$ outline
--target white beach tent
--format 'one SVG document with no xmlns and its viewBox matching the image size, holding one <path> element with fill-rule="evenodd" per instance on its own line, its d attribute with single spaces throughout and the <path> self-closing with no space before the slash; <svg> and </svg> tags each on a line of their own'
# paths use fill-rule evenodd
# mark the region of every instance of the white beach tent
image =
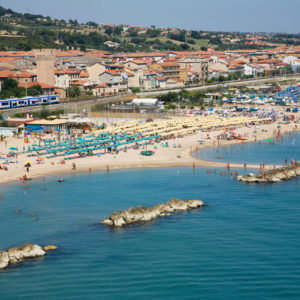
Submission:
<svg viewBox="0 0 300 300">
<path fill-rule="evenodd" d="M 147 106 L 154 106 L 158 104 L 158 99 L 154 98 L 141 98 L 139 99 L 137 98 L 132 101 L 132 105 L 138 106 L 142 105 Z"/>
</svg>

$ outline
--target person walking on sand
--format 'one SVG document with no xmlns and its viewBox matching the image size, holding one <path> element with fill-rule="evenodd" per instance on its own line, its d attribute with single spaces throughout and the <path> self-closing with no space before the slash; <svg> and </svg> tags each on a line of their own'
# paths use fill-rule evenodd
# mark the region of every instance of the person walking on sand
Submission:
<svg viewBox="0 0 300 300">
<path fill-rule="evenodd" d="M 75 170 L 76 170 L 76 164 L 74 162 L 72 165 L 72 169 Z"/>
</svg>

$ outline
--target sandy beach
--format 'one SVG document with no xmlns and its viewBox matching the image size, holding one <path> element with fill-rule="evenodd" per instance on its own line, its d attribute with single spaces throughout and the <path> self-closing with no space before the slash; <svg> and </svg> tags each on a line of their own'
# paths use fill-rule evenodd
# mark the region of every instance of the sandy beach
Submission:
<svg viewBox="0 0 300 300">
<path fill-rule="evenodd" d="M 25 175 L 30 178 L 35 178 L 44 176 L 58 174 L 61 178 L 65 173 L 80 172 L 85 172 L 101 170 L 110 170 L 136 168 L 173 167 L 227 167 L 228 161 L 223 160 L 216 162 L 200 160 L 192 157 L 192 152 L 199 151 L 205 147 L 220 147 L 225 145 L 241 143 L 243 141 L 235 140 L 221 140 L 217 142 L 216 137 L 225 131 L 222 128 L 215 131 L 200 131 L 193 135 L 189 135 L 182 138 L 173 139 L 168 141 L 170 147 L 164 147 L 160 144 L 155 145 L 148 146 L 148 150 L 155 150 L 154 156 L 143 156 L 140 154 L 141 150 L 129 149 L 125 152 L 121 151 L 117 154 L 112 154 L 108 153 L 104 155 L 80 158 L 61 164 L 62 157 L 50 159 L 44 159 L 43 164 L 38 164 L 36 158 L 28 158 L 26 154 L 20 154 L 14 163 L 7 165 L 8 171 L 0 170 L 0 183 L 8 182 L 18 180 Z M 263 124 L 256 127 L 256 137 L 253 133 L 255 126 L 235 128 L 235 133 L 247 139 L 245 142 L 256 142 L 273 137 L 278 127 L 278 122 L 270 124 Z M 3 154 L 8 153 L 10 147 L 17 147 L 21 150 L 24 145 L 24 138 L 10 137 L 0 143 L 0 152 Z M 298 130 L 294 123 L 281 126 L 281 134 Z M 25 162 L 30 159 L 32 163 L 30 170 L 26 173 Z M 231 168 L 243 168 L 244 164 L 236 164 L 229 162 Z M 247 168 L 259 168 L 259 165 L 247 164 Z M 33 145 L 38 140 L 34 138 L 28 138 Z M 76 165 L 76 170 L 71 169 L 74 162 Z M 198 141 L 202 139 L 204 142 L 201 146 Z M 182 146 L 174 148 L 174 144 Z M 209 133 L 209 139 L 206 137 Z"/>
</svg>

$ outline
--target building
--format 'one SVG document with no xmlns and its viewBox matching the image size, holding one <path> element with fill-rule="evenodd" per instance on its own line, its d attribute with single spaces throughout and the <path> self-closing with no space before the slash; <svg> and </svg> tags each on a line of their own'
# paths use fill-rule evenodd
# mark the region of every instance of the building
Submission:
<svg viewBox="0 0 300 300">
<path fill-rule="evenodd" d="M 55 85 L 55 74 L 54 70 L 55 64 L 56 50 L 54 49 L 38 49 L 33 51 L 37 61 L 37 81 L 43 83 L 45 83 L 51 85 Z"/>
<path fill-rule="evenodd" d="M 195 78 L 198 80 L 206 80 L 208 77 L 208 61 L 203 59 L 195 58 L 189 58 L 185 59 L 182 59 L 178 61 L 181 70 L 185 70 L 190 73 L 193 73 Z M 188 80 L 186 81 L 191 81 L 187 78 Z M 196 74 L 197 72 L 198 76 Z"/>
<path fill-rule="evenodd" d="M 180 77 L 180 65 L 175 61 L 164 61 L 166 62 L 159 63 L 155 63 L 150 65 L 149 67 L 153 70 L 160 74 L 161 74 L 161 76 L 166 78 L 169 79 L 179 79 Z"/>
<path fill-rule="evenodd" d="M 51 95 L 55 94 L 55 86 L 43 83 L 35 82 L 31 82 L 29 83 L 22 83 L 18 85 L 21 87 L 23 87 L 27 89 L 38 85 L 40 86 L 43 92 L 43 95 Z"/>
</svg>

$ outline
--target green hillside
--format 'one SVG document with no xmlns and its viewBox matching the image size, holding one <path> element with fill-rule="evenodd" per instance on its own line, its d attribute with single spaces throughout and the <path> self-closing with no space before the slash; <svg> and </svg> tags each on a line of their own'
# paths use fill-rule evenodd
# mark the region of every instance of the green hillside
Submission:
<svg viewBox="0 0 300 300">
<path fill-rule="evenodd" d="M 64 50 L 73 49 L 79 49 L 84 51 L 88 49 L 106 50 L 112 52 L 158 51 L 167 50 L 179 51 L 186 50 L 206 50 L 208 46 L 219 50 L 234 49 L 257 49 L 269 47 L 267 45 L 245 45 L 245 40 L 246 34 L 238 33 L 190 31 L 175 29 L 136 28 L 124 28 L 117 26 L 99 25 L 94 22 L 88 22 L 85 24 L 81 24 L 76 20 L 59 20 L 39 15 L 17 13 L 11 10 L 0 7 L 0 51 L 13 50 L 30 50 L 34 48 L 55 48 Z M 299 35 L 280 35 L 266 36 L 266 41 L 271 40 L 273 44 L 282 43 L 299 45 Z M 232 38 L 239 36 L 240 41 L 235 43 L 227 42 Z M 108 41 L 116 43 L 114 47 L 110 47 L 104 43 Z"/>
</svg>

